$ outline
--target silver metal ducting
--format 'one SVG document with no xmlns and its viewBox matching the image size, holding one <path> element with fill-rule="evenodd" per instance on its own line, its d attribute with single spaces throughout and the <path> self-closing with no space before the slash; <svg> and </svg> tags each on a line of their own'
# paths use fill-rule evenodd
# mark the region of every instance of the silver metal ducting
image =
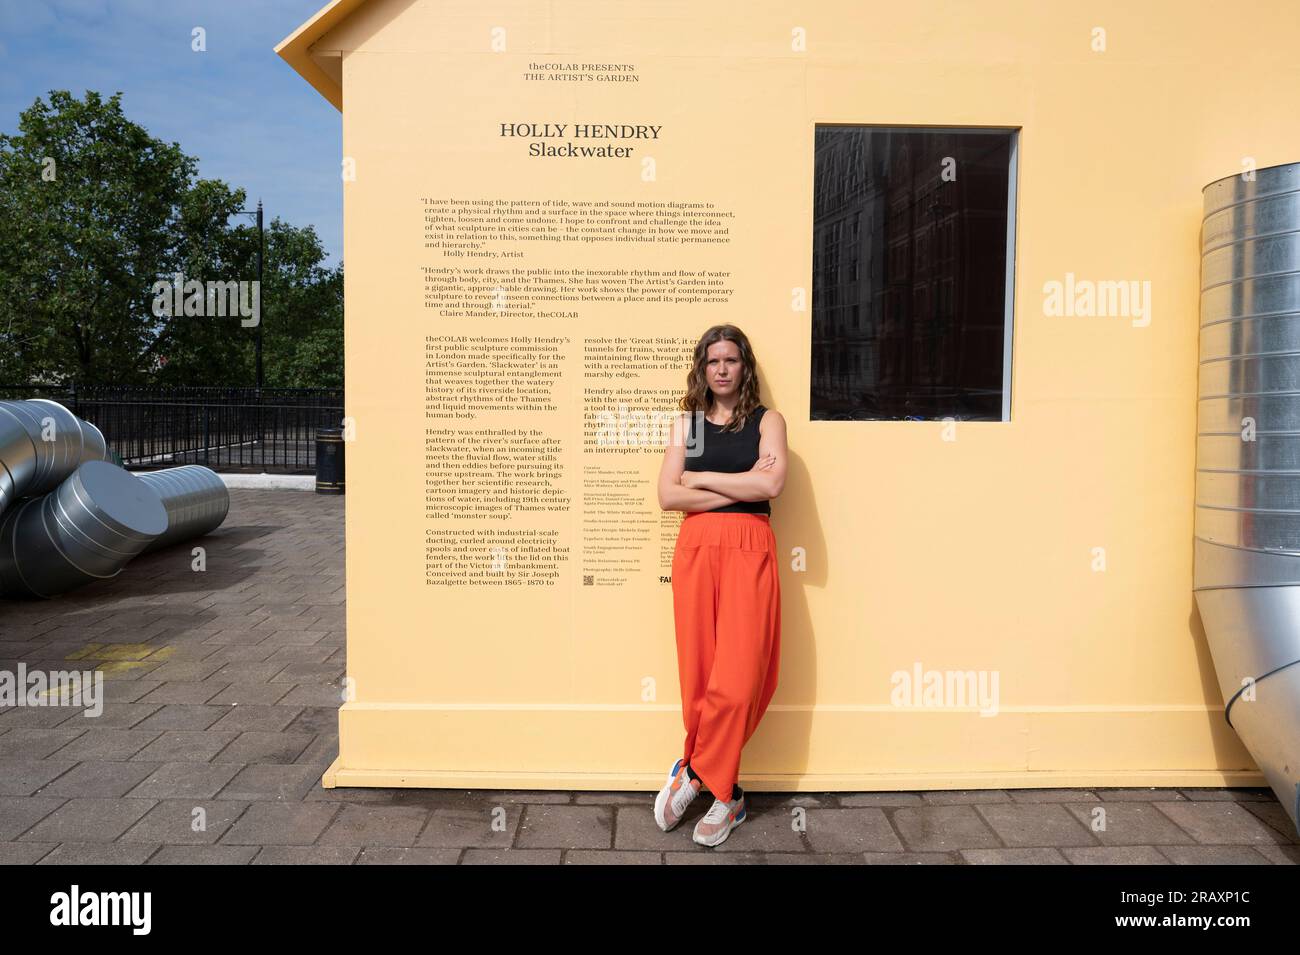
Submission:
<svg viewBox="0 0 1300 955">
<path fill-rule="evenodd" d="M 103 433 L 56 402 L 45 399 L 23 401 L 0 401 L 0 597 L 49 597 L 96 579 L 112 578 L 136 555 L 211 532 L 223 522 L 229 510 L 229 493 L 222 479 L 207 467 L 185 466 L 136 476 L 110 463 Z"/>
<path fill-rule="evenodd" d="M 1200 354 L 1194 558 L 1194 590 L 1226 706 L 1225 713 L 1300 832 L 1300 162 L 1256 170 L 1249 181 L 1240 173 L 1205 186 L 1201 243 Z"/>
<path fill-rule="evenodd" d="M 145 547 L 144 553 L 209 533 L 221 525 L 229 511 L 229 492 L 223 480 L 212 470 L 204 466 L 191 465 L 151 472 L 138 473 L 136 477 L 157 490 L 170 520 L 166 532 Z"/>
<path fill-rule="evenodd" d="M 47 399 L 34 399 L 22 401 L 0 401 L 0 515 L 22 497 L 41 495 L 53 490 L 84 461 L 108 459 L 107 445 L 103 435 L 94 425 L 79 418 L 61 404 Z"/>
<path fill-rule="evenodd" d="M 157 490 L 123 469 L 104 461 L 88 461 L 77 468 L 55 491 L 38 498 L 28 498 L 6 514 L 0 524 L 0 596 L 49 597 L 93 580 L 113 577 L 135 556 L 168 528 L 168 516 Z"/>
</svg>

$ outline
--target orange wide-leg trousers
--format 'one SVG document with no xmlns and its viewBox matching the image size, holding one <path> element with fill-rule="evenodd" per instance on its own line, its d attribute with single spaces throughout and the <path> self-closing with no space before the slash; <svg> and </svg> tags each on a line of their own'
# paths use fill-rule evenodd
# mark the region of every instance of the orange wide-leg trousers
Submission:
<svg viewBox="0 0 1300 955">
<path fill-rule="evenodd" d="M 715 797 L 729 801 L 738 775 L 742 748 L 755 731 L 776 689 L 779 667 L 781 609 L 779 573 L 775 537 L 767 515 L 738 512 L 693 512 L 682 520 L 674 552 L 671 577 L 683 716 L 686 733 L 683 757 Z"/>
</svg>

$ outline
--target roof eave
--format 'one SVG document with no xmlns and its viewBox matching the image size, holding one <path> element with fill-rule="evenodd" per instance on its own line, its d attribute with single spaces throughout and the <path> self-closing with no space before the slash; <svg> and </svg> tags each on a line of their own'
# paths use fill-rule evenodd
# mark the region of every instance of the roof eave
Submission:
<svg viewBox="0 0 1300 955">
<path fill-rule="evenodd" d="M 319 39 L 353 13 L 367 0 L 333 0 L 277 45 L 273 50 L 341 113 L 343 106 L 343 93 L 340 81 L 329 75 L 317 62 L 313 47 Z"/>
</svg>

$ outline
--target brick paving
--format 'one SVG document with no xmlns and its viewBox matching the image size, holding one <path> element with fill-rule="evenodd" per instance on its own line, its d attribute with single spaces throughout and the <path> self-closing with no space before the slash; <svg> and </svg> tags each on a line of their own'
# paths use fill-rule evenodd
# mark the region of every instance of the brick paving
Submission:
<svg viewBox="0 0 1300 955">
<path fill-rule="evenodd" d="M 47 602 L 0 602 L 0 670 L 102 669 L 107 703 L 101 716 L 88 720 L 73 706 L 0 708 L 0 863 L 402 864 L 723 863 L 972 864 L 1297 864 L 1300 841 L 1270 789 L 1137 789 L 751 794 L 749 820 L 714 850 L 694 845 L 690 830 L 711 801 L 705 792 L 675 831 L 663 834 L 652 821 L 652 793 L 322 788 L 319 778 L 337 754 L 337 709 L 344 666 L 343 498 L 298 491 L 232 490 L 232 509 L 223 530 L 205 540 L 207 570 L 195 573 L 187 545 L 136 559 L 122 574 Z M 1103 808 L 1105 829 L 1092 825 Z"/>
</svg>

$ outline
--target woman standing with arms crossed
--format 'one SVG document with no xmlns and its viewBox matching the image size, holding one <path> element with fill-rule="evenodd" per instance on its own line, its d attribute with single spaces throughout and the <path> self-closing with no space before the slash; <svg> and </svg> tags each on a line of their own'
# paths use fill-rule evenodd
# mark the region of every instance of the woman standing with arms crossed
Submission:
<svg viewBox="0 0 1300 955">
<path fill-rule="evenodd" d="M 684 511 L 672 563 L 672 589 L 685 738 L 683 755 L 673 765 L 654 805 L 656 823 L 665 831 L 674 828 L 704 786 L 716 797 L 713 805 L 694 827 L 693 840 L 702 845 L 717 846 L 746 818 L 745 794 L 737 782 L 741 750 L 757 727 L 777 686 L 780 643 L 780 581 L 775 539 L 770 523 L 770 501 L 783 491 L 787 459 L 785 419 L 761 404 L 754 354 L 744 333 L 732 324 L 711 327 L 697 343 L 681 409 L 666 450 L 658 482 L 660 508 Z"/>
</svg>

